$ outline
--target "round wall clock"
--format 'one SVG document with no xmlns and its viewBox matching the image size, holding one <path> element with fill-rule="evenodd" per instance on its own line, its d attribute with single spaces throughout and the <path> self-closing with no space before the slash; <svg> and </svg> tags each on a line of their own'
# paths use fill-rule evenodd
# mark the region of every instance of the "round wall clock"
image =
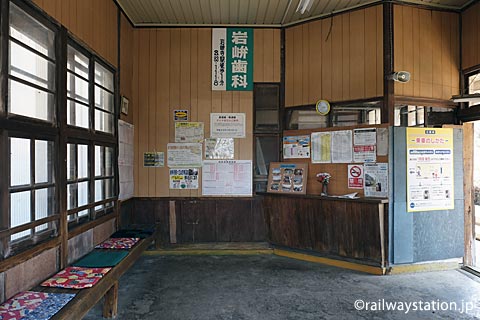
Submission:
<svg viewBox="0 0 480 320">
<path fill-rule="evenodd" d="M 321 115 L 327 115 L 330 111 L 330 105 L 328 101 L 326 100 L 319 100 L 316 104 L 316 111 Z"/>
</svg>

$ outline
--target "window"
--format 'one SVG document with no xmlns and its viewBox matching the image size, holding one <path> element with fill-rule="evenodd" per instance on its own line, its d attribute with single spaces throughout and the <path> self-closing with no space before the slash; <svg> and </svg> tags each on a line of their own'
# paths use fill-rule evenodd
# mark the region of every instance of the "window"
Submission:
<svg viewBox="0 0 480 320">
<path fill-rule="evenodd" d="M 46 121 L 53 122 L 55 99 L 55 66 L 54 43 L 55 36 L 54 32 L 43 25 L 35 19 L 28 15 L 13 3 L 10 3 L 9 51 L 9 74 L 8 81 L 9 113 L 38 119 Z"/>
<path fill-rule="evenodd" d="M 78 222 L 83 218 L 88 218 L 90 210 L 86 207 L 90 202 L 90 191 L 89 193 L 90 181 L 89 166 L 88 145 L 84 144 L 75 144 L 69 143 L 67 146 L 67 199 L 68 221 L 74 221 Z"/>
<path fill-rule="evenodd" d="M 69 45 L 67 51 L 67 124 L 88 129 L 89 127 L 89 109 L 90 105 L 89 88 L 89 59 L 84 55 Z"/>
<path fill-rule="evenodd" d="M 477 71 L 476 73 L 469 75 L 467 75 L 466 80 L 468 94 L 480 94 L 480 72 Z M 480 103 L 476 102 L 470 102 L 468 103 L 469 107 L 470 107 L 474 105 L 478 105 Z"/>
<path fill-rule="evenodd" d="M 114 107 L 114 78 L 113 73 L 97 62 L 95 62 L 95 84 L 94 88 L 95 102 L 95 130 L 109 133 L 113 133 Z"/>
<path fill-rule="evenodd" d="M 10 199 L 9 203 L 10 211 L 10 228 L 14 228 L 20 226 L 43 219 L 58 212 L 55 201 L 54 158 L 54 142 L 46 140 L 40 140 L 11 137 L 9 138 L 10 158 L 10 187 L 9 185 Z M 34 238 L 37 234 L 41 234 L 47 232 L 53 228 L 47 223 L 16 233 L 14 233 L 9 240 L 13 241 Z"/>
<path fill-rule="evenodd" d="M 395 108 L 395 126 L 415 127 L 428 127 L 441 126 L 445 124 L 453 124 L 455 120 L 453 110 L 452 108 L 440 107 L 433 107 L 409 105 L 397 105 Z"/>
<path fill-rule="evenodd" d="M 115 193 L 114 190 L 114 157 L 113 148 L 111 147 L 96 145 L 95 148 L 95 202 L 98 205 L 95 207 L 95 211 L 107 209 L 113 206 L 113 202 L 105 202 L 104 200 L 112 199 Z"/>
</svg>

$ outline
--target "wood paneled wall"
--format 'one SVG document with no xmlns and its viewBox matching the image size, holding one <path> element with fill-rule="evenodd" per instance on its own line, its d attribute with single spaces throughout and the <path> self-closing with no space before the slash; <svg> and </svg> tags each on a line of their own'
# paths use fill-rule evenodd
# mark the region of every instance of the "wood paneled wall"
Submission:
<svg viewBox="0 0 480 320">
<path fill-rule="evenodd" d="M 133 73 L 132 80 L 133 86 L 132 95 L 135 132 L 135 196 L 201 196 L 201 187 L 197 190 L 169 190 L 169 168 L 143 168 L 143 153 L 150 151 L 162 151 L 166 153 L 167 143 L 174 142 L 174 125 L 172 113 L 176 109 L 187 109 L 190 113 L 190 121 L 204 122 L 206 138 L 210 136 L 210 126 L 209 121 L 211 112 L 237 112 L 246 113 L 246 138 L 235 140 L 235 159 L 249 160 L 253 158 L 253 92 L 211 91 L 211 28 L 166 28 L 164 29 L 135 29 L 133 39 Z M 261 29 L 255 31 L 254 37 L 263 39 L 259 47 L 255 47 L 254 62 L 255 82 L 271 81 L 279 81 L 280 60 L 274 46 L 279 47 L 280 32 L 275 30 Z M 268 44 L 273 44 L 273 52 Z"/>
<path fill-rule="evenodd" d="M 286 107 L 312 104 L 321 99 L 325 99 L 333 101 L 342 101 L 383 96 L 383 7 L 379 5 L 365 9 L 358 10 L 286 29 Z"/>
<path fill-rule="evenodd" d="M 32 0 L 43 10 L 63 25 L 71 32 L 110 63 L 115 66 L 117 65 L 117 8 L 115 4 L 112 0 Z"/>
<path fill-rule="evenodd" d="M 459 14 L 453 13 L 422 9 L 409 6 L 394 5 L 394 70 L 399 71 L 409 71 L 412 79 L 407 83 L 395 82 L 395 95 L 441 99 L 447 100 L 459 93 L 459 68 L 460 64 L 459 57 Z"/>
<path fill-rule="evenodd" d="M 121 24 L 120 37 L 120 95 L 129 98 L 129 111 L 127 115 L 121 114 L 121 119 L 129 123 L 133 123 L 133 111 L 134 107 L 132 99 L 132 92 L 133 86 L 132 82 L 133 72 L 133 34 L 134 30 L 127 19 L 122 12 L 120 23 Z"/>
<path fill-rule="evenodd" d="M 480 2 L 465 10 L 462 14 L 462 68 L 467 69 L 475 66 L 480 65 Z"/>
</svg>

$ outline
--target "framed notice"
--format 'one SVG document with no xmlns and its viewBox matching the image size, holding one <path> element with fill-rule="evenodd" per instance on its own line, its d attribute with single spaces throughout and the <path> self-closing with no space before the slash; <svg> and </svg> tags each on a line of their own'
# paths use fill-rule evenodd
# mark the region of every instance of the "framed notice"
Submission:
<svg viewBox="0 0 480 320">
<path fill-rule="evenodd" d="M 205 159 L 211 160 L 215 160 L 234 159 L 234 138 L 211 138 L 209 139 L 205 139 Z"/>
<path fill-rule="evenodd" d="M 210 124 L 211 138 L 245 138 L 245 113 L 210 113 Z"/>
<path fill-rule="evenodd" d="M 175 122 L 175 142 L 202 142 L 204 138 L 204 122 Z"/>
<path fill-rule="evenodd" d="M 144 152 L 144 167 L 164 167 L 164 152 Z"/>
<path fill-rule="evenodd" d="M 302 158 L 310 158 L 310 135 L 303 135 L 301 136 L 287 136 L 283 137 L 283 159 Z"/>
<path fill-rule="evenodd" d="M 202 173 L 202 196 L 252 196 L 252 160 L 206 160 L 203 162 Z"/>
<path fill-rule="evenodd" d="M 196 168 L 202 166 L 202 143 L 168 143 L 167 146 L 167 161 L 168 167 L 174 167 L 189 168 L 191 167 Z"/>
<path fill-rule="evenodd" d="M 446 210 L 454 208 L 454 188 L 453 143 L 453 129 L 449 128 L 406 128 L 407 150 L 407 210 L 410 212 L 436 210 Z"/>
<path fill-rule="evenodd" d="M 306 194 L 306 189 L 308 173 L 308 163 L 302 163 L 296 164 L 290 163 L 270 163 L 270 170 L 268 178 L 267 192 L 278 193 L 283 193 Z"/>
</svg>

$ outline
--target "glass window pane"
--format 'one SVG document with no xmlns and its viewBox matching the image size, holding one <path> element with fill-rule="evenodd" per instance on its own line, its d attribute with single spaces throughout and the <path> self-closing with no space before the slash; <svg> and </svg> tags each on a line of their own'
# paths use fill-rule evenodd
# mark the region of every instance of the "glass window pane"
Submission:
<svg viewBox="0 0 480 320">
<path fill-rule="evenodd" d="M 71 180 L 76 178 L 76 174 L 75 161 L 74 161 L 76 153 L 76 145 L 74 144 L 67 144 L 67 180 Z"/>
<path fill-rule="evenodd" d="M 67 187 L 67 210 L 69 210 L 77 207 L 77 184 L 75 183 L 71 184 L 68 184 Z"/>
<path fill-rule="evenodd" d="M 95 62 L 95 83 L 96 83 L 113 92 L 114 90 L 114 80 L 113 73 L 101 65 L 97 62 Z"/>
<path fill-rule="evenodd" d="M 95 146 L 95 176 L 100 176 L 104 175 L 104 169 L 103 165 L 104 165 L 103 159 L 104 159 L 103 155 L 104 151 L 104 147 L 100 146 Z"/>
<path fill-rule="evenodd" d="M 13 80 L 9 80 L 9 104 L 10 108 L 8 112 L 20 115 L 39 119 L 52 122 L 53 117 L 54 95 L 41 90 L 39 90 Z"/>
<path fill-rule="evenodd" d="M 89 83 L 83 79 L 67 71 L 67 97 L 83 102 L 87 104 L 89 103 Z"/>
<path fill-rule="evenodd" d="M 26 192 L 10 193 L 10 226 L 11 228 L 31 222 L 31 206 L 30 191 L 24 191 Z M 30 230 L 28 230 L 12 235 L 11 239 L 15 240 L 30 234 Z"/>
<path fill-rule="evenodd" d="M 112 198 L 114 195 L 114 179 L 106 179 L 105 182 L 105 198 Z"/>
<path fill-rule="evenodd" d="M 51 58 L 54 59 L 55 55 L 54 48 L 54 40 L 55 36 L 54 32 L 43 25 L 35 19 L 27 14 L 13 3 L 10 3 L 10 36 L 22 42 L 30 47 Z"/>
<path fill-rule="evenodd" d="M 11 178 L 10 185 L 13 186 L 23 185 L 27 185 L 31 183 L 31 167 L 30 163 L 31 159 L 30 154 L 30 139 L 10 138 L 10 170 Z"/>
<path fill-rule="evenodd" d="M 67 69 L 87 79 L 88 79 L 89 60 L 86 56 L 82 54 L 77 50 L 70 46 L 68 46 L 67 59 Z"/>
<path fill-rule="evenodd" d="M 88 146 L 86 145 L 78 145 L 78 177 L 79 179 L 88 177 Z"/>
<path fill-rule="evenodd" d="M 95 110 L 95 130 L 101 131 L 109 133 L 113 133 L 113 115 L 99 110 Z"/>
<path fill-rule="evenodd" d="M 89 210 L 88 209 L 78 212 L 78 217 L 81 217 L 88 216 Z"/>
<path fill-rule="evenodd" d="M 46 188 L 44 189 L 35 190 L 35 219 L 38 220 L 49 216 L 55 213 L 55 206 L 54 202 L 55 196 L 54 197 L 55 188 Z M 44 224 L 35 228 L 36 232 L 48 229 L 48 224 Z"/>
<path fill-rule="evenodd" d="M 14 76 L 18 77 L 29 82 L 53 91 L 55 88 L 55 65 L 44 58 L 19 45 L 14 42 L 10 41 L 10 60 L 9 73 Z"/>
<path fill-rule="evenodd" d="M 89 182 L 87 181 L 79 183 L 78 184 L 78 207 L 80 207 L 88 204 L 88 199 L 89 189 L 88 191 L 89 186 Z"/>
<path fill-rule="evenodd" d="M 112 176 L 114 175 L 113 168 L 113 148 L 109 147 L 105 147 L 105 176 Z"/>
<path fill-rule="evenodd" d="M 35 140 L 35 183 L 49 183 L 53 182 L 53 142 L 40 140 Z"/>
<path fill-rule="evenodd" d="M 97 86 L 95 86 L 95 107 L 103 109 L 113 114 L 114 99 L 114 95 L 105 90 Z"/>
<path fill-rule="evenodd" d="M 67 100 L 67 124 L 88 129 L 89 127 L 89 108 L 83 104 L 77 103 L 71 100 Z"/>
<path fill-rule="evenodd" d="M 96 180 L 95 183 L 95 202 L 100 201 L 105 199 L 105 195 L 104 190 L 105 180 Z"/>
</svg>

